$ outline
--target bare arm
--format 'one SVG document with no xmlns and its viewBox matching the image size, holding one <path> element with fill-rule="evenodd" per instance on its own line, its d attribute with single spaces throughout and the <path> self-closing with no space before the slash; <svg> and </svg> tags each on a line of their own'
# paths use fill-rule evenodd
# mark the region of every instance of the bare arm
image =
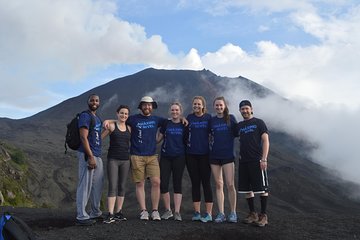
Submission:
<svg viewBox="0 0 360 240">
<path fill-rule="evenodd" d="M 111 132 L 113 132 L 115 128 L 115 124 L 110 122 L 110 124 L 108 128 L 105 128 L 104 123 L 103 125 L 103 129 L 101 134 L 101 138 L 103 139 L 107 136 L 111 134 Z"/>
<path fill-rule="evenodd" d="M 158 131 L 156 139 L 157 143 L 160 143 L 163 139 L 164 135 Z"/>
<path fill-rule="evenodd" d="M 85 154 L 87 157 L 88 164 L 89 168 L 93 168 L 92 169 L 96 168 L 96 162 L 93 154 L 90 148 L 90 143 L 89 145 L 88 138 L 89 130 L 86 128 L 80 128 L 79 133 L 80 131 L 80 139 L 82 143 L 84 148 Z"/>
<path fill-rule="evenodd" d="M 269 146 L 270 146 L 268 134 L 267 133 L 263 133 L 261 136 L 262 144 L 262 159 L 260 161 L 260 166 L 262 170 L 268 169 L 267 168 L 267 159 L 269 151 Z"/>
<path fill-rule="evenodd" d="M 103 127 L 106 129 L 108 129 L 112 123 L 114 123 L 118 120 L 114 120 L 110 119 L 112 120 L 105 120 L 103 123 Z"/>
</svg>

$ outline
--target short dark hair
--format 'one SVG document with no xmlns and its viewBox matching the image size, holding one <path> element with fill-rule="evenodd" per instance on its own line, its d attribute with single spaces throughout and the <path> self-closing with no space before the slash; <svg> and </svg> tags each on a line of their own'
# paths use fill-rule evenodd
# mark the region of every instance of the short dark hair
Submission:
<svg viewBox="0 0 360 240">
<path fill-rule="evenodd" d="M 130 108 L 126 105 L 121 105 L 117 108 L 116 112 L 119 113 L 120 110 L 123 109 L 127 109 L 130 114 Z"/>
<path fill-rule="evenodd" d="M 93 93 L 89 95 L 87 101 L 88 101 L 94 96 L 100 97 L 98 96 L 100 95 Z"/>
</svg>

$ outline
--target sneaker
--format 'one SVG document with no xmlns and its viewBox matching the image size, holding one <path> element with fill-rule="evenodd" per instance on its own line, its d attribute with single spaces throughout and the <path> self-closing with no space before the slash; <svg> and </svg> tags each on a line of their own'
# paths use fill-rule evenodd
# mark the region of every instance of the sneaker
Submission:
<svg viewBox="0 0 360 240">
<path fill-rule="evenodd" d="M 175 212 L 174 215 L 174 220 L 177 221 L 182 221 L 182 218 L 179 212 Z"/>
<path fill-rule="evenodd" d="M 95 224 L 96 222 L 97 221 L 93 219 L 89 219 L 79 220 L 77 219 L 75 224 L 78 226 L 91 226 Z"/>
<path fill-rule="evenodd" d="M 103 222 L 105 220 L 105 216 L 101 214 L 102 215 L 100 215 L 96 217 L 92 217 L 89 219 L 95 220 L 97 222 Z"/>
<path fill-rule="evenodd" d="M 120 211 L 114 215 L 114 219 L 117 221 L 125 221 L 128 219 L 123 215 L 122 211 Z"/>
<path fill-rule="evenodd" d="M 218 214 L 215 219 L 214 222 L 217 223 L 221 223 L 226 221 L 226 218 L 224 214 L 222 213 L 218 213 Z"/>
<path fill-rule="evenodd" d="M 249 224 L 254 223 L 258 221 L 258 214 L 255 212 L 250 212 L 246 218 L 245 219 L 244 218 L 242 222 L 246 224 Z"/>
<path fill-rule="evenodd" d="M 161 217 L 161 219 L 167 220 L 172 217 L 173 217 L 173 214 L 171 210 L 166 210 Z"/>
<path fill-rule="evenodd" d="M 192 218 L 192 221 L 200 221 L 201 219 L 201 217 L 200 212 L 195 211 Z"/>
<path fill-rule="evenodd" d="M 237 223 L 238 219 L 237 221 L 237 216 L 236 212 L 231 212 L 228 217 L 228 222 L 233 223 Z"/>
<path fill-rule="evenodd" d="M 147 210 L 142 210 L 142 212 L 140 214 L 140 220 L 149 220 L 149 214 Z"/>
<path fill-rule="evenodd" d="M 152 220 L 156 221 L 160 221 L 161 220 L 160 215 L 158 211 L 159 210 L 153 210 L 151 214 L 151 216 Z"/>
<path fill-rule="evenodd" d="M 258 226 L 261 227 L 262 227 L 266 226 L 268 223 L 268 218 L 266 214 L 259 214 L 258 221 L 254 223 Z"/>
<path fill-rule="evenodd" d="M 201 222 L 206 223 L 207 222 L 211 222 L 212 221 L 212 217 L 209 213 L 205 213 L 205 214 L 202 218 L 201 216 L 201 220 L 200 218 Z"/>
<path fill-rule="evenodd" d="M 105 219 L 104 219 L 103 223 L 108 224 L 115 222 L 114 215 L 109 213 Z"/>
</svg>

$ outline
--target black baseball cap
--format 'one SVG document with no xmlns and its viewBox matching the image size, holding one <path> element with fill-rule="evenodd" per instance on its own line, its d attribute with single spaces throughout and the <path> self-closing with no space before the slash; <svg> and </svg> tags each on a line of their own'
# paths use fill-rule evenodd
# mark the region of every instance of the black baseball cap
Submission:
<svg viewBox="0 0 360 240">
<path fill-rule="evenodd" d="M 248 100 L 242 100 L 239 105 L 239 109 L 240 108 L 244 106 L 247 106 L 252 107 L 252 105 L 250 101 Z"/>
</svg>

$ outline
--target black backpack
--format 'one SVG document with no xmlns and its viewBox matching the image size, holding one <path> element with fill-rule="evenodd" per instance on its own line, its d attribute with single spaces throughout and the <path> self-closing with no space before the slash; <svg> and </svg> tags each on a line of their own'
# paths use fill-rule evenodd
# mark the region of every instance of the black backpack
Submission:
<svg viewBox="0 0 360 240">
<path fill-rule="evenodd" d="M 67 152 L 67 147 L 68 147 L 73 150 L 77 150 L 80 147 L 81 143 L 79 130 L 78 123 L 81 113 L 86 113 L 91 115 L 91 121 L 90 125 L 89 132 L 94 128 L 95 124 L 95 120 L 93 116 L 89 110 L 78 113 L 77 113 L 75 117 L 71 120 L 71 122 L 67 124 L 67 130 L 65 138 L 65 145 L 64 143 L 65 149 L 65 155 Z"/>
<path fill-rule="evenodd" d="M 24 221 L 17 217 L 8 213 L 4 213 L 0 218 L 0 240 L 35 240 L 37 239 L 34 233 L 31 229 Z"/>
</svg>

